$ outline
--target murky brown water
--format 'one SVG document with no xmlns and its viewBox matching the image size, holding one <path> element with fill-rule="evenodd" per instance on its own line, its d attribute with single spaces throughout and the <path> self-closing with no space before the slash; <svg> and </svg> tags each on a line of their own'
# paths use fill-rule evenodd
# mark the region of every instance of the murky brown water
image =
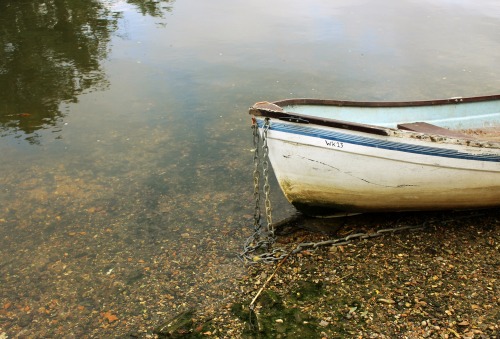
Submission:
<svg viewBox="0 0 500 339">
<path fill-rule="evenodd" d="M 0 335 L 51 336 L 104 336 L 112 334 L 147 333 L 156 322 L 184 307 L 216 304 L 234 292 L 232 284 L 245 275 L 236 256 L 252 226 L 251 135 L 247 107 L 257 101 L 297 97 L 314 97 L 353 100 L 410 100 L 493 94 L 500 90 L 500 6 L 494 1 L 386 1 L 383 5 L 370 1 L 235 1 L 221 0 L 206 2 L 187 0 L 151 2 L 133 1 L 3 1 L 0 5 L 0 287 Z M 273 194 L 276 220 L 294 213 L 275 187 Z"/>
</svg>

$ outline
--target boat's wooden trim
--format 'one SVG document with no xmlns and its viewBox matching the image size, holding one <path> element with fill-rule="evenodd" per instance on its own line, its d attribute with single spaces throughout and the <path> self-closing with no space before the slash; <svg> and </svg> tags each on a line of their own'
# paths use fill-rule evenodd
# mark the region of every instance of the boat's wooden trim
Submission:
<svg viewBox="0 0 500 339">
<path fill-rule="evenodd" d="M 268 101 L 264 101 L 262 102 L 258 102 L 254 104 L 252 108 L 259 109 L 269 110 L 272 111 L 283 112 L 283 109 L 279 106 L 273 103 L 267 102 Z"/>
<path fill-rule="evenodd" d="M 471 97 L 454 97 L 446 99 L 415 101 L 379 101 L 372 102 L 352 101 L 306 98 L 299 98 L 287 99 L 273 102 L 276 106 L 299 105 L 321 105 L 332 106 L 371 107 L 403 107 L 426 106 L 444 105 L 453 104 L 467 103 L 487 101 L 500 100 L 500 94 L 495 95 Z"/>
<path fill-rule="evenodd" d="M 317 125 L 367 133 L 386 136 L 390 135 L 387 128 L 344 121 L 324 118 L 320 118 L 292 112 L 285 112 L 278 106 L 274 104 L 265 102 L 261 102 L 256 104 L 250 108 L 250 115 L 266 117 L 292 122 L 317 124 Z"/>
</svg>

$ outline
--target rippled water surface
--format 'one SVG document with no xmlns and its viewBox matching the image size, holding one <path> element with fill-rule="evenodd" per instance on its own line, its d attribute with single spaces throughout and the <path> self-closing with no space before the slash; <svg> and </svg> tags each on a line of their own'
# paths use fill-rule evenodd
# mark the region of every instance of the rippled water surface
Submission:
<svg viewBox="0 0 500 339">
<path fill-rule="evenodd" d="M 500 93 L 500 5 L 495 1 L 376 1 L 362 0 L 336 1 L 198 1 L 188 0 L 166 1 L 52 1 L 4 1 L 0 3 L 0 262 L 0 334 L 33 336 L 92 335 L 146 333 L 167 315 L 187 307 L 223 303 L 238 279 L 245 279 L 245 271 L 235 255 L 252 229 L 252 165 L 250 120 L 246 109 L 255 102 L 293 97 L 312 97 L 351 100 L 415 100 Z M 294 213 L 274 185 L 273 194 L 275 220 Z"/>
</svg>

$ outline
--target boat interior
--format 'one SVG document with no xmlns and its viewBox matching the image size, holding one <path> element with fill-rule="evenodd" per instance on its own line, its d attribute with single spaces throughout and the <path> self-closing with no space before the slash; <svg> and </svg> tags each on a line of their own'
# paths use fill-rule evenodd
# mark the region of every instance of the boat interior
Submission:
<svg viewBox="0 0 500 339">
<path fill-rule="evenodd" d="M 391 102 L 353 102 L 310 99 L 289 99 L 272 103 L 266 102 L 256 103 L 252 108 L 277 113 L 279 119 L 286 120 L 282 115 L 288 115 L 292 117 L 289 121 L 301 122 L 311 118 L 315 121 L 320 120 L 330 126 L 336 126 L 333 122 L 342 123 L 344 128 L 353 129 L 344 124 L 354 125 L 372 126 L 375 133 L 377 127 L 398 129 L 462 139 L 476 139 L 500 142 L 500 97 L 495 97 L 496 100 L 485 100 L 492 98 L 486 97 L 462 99 L 455 98 L 428 102 Z"/>
</svg>

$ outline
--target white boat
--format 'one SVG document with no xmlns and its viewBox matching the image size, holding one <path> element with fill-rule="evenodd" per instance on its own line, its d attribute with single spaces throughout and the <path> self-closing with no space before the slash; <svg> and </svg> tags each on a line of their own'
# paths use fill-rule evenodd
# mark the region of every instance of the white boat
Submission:
<svg viewBox="0 0 500 339">
<path fill-rule="evenodd" d="M 361 102 L 309 99 L 290 99 L 274 102 L 259 102 L 249 109 L 262 134 L 264 125 L 268 122 L 267 139 L 270 161 L 284 195 L 299 210 L 310 215 L 326 215 L 344 212 L 395 211 L 489 208 L 500 206 L 500 95 L 479 97 L 407 102 Z"/>
</svg>

